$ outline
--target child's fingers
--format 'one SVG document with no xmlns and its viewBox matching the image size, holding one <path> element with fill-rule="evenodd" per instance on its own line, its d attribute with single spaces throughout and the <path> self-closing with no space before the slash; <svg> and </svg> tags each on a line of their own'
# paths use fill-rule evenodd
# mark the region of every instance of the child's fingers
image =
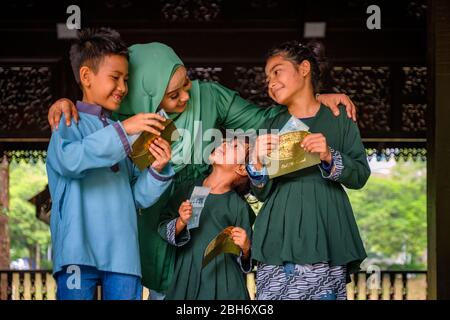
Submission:
<svg viewBox="0 0 450 320">
<path fill-rule="evenodd" d="M 148 132 L 156 135 L 159 136 L 161 135 L 160 131 L 153 128 L 153 127 L 143 124 L 142 124 L 138 126 L 139 128 L 138 132 L 139 131 L 146 131 Z"/>
<path fill-rule="evenodd" d="M 143 121 L 142 119 L 142 124 L 144 124 L 148 126 L 153 127 L 157 129 L 162 130 L 165 128 L 162 123 L 156 120 L 152 119 L 145 119 L 145 117 Z"/>
<path fill-rule="evenodd" d="M 150 153 L 154 156 L 156 160 L 158 160 L 160 156 L 159 155 L 153 148 L 149 147 L 149 149 L 148 149 Z"/>
<path fill-rule="evenodd" d="M 192 210 L 192 206 L 189 201 L 185 201 L 181 204 L 180 208 L 183 209 L 181 210 L 188 209 Z"/>
<path fill-rule="evenodd" d="M 158 138 L 154 141 L 154 145 L 155 144 L 162 149 L 165 155 L 170 156 L 171 152 L 170 144 L 164 139 L 160 138 Z"/>
<path fill-rule="evenodd" d="M 161 158 L 163 158 L 165 154 L 162 148 L 161 148 L 157 145 L 155 143 L 151 143 L 153 144 L 150 144 L 149 149 L 151 149 L 155 151 L 159 156 Z"/>
<path fill-rule="evenodd" d="M 182 206 L 190 206 L 191 207 L 192 206 L 189 200 L 185 200 L 182 204 Z"/>
<path fill-rule="evenodd" d="M 300 145 L 302 146 L 300 147 L 306 147 L 311 144 L 322 141 L 325 142 L 326 140 L 324 136 L 320 134 L 315 134 L 317 135 L 309 135 L 304 138 Z"/>
<path fill-rule="evenodd" d="M 323 152 L 324 148 L 325 150 L 325 145 L 321 142 L 313 142 L 315 143 L 311 143 L 304 147 L 305 151 L 310 152 Z"/>
<path fill-rule="evenodd" d="M 166 119 L 162 116 L 156 113 L 144 113 L 143 115 L 145 119 L 154 119 L 161 122 L 164 122 Z"/>
</svg>

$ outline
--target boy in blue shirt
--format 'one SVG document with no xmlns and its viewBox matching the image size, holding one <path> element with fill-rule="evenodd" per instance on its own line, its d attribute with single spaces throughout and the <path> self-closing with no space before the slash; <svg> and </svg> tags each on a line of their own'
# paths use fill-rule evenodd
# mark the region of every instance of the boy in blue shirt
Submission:
<svg viewBox="0 0 450 320">
<path fill-rule="evenodd" d="M 174 172 L 168 163 L 171 156 L 170 145 L 160 137 L 148 148 L 156 159 L 148 169 L 140 172 L 127 157 L 131 151 L 130 136 L 145 131 L 159 134 L 164 118 L 156 114 L 139 114 L 122 122 L 110 120 L 112 112 L 118 109 L 121 101 L 127 93 L 128 61 L 128 50 L 117 32 L 103 28 L 98 30 L 88 29 L 81 31 L 77 41 L 71 48 L 70 57 L 75 76 L 83 91 L 83 101 L 76 104 L 81 120 L 68 127 L 63 125 L 53 132 L 48 149 L 47 171 L 52 202 L 51 229 L 53 248 L 54 275 L 58 284 L 57 299 L 94 299 L 97 283 L 102 285 L 103 299 L 140 299 L 141 289 L 140 279 L 141 275 L 138 241 L 136 209 L 150 207 L 169 186 Z"/>
</svg>

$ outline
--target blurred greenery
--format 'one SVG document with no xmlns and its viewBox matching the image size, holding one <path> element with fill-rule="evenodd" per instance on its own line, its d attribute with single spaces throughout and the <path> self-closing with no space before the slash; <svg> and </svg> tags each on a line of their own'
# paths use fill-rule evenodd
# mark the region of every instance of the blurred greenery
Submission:
<svg viewBox="0 0 450 320">
<path fill-rule="evenodd" d="M 375 264 L 386 270 L 426 270 L 427 229 L 426 206 L 426 162 L 418 161 L 401 161 L 391 162 L 392 166 L 373 171 L 366 186 L 361 190 L 347 190 L 368 256 L 366 264 Z"/>
<path fill-rule="evenodd" d="M 47 178 L 45 168 L 45 164 L 42 162 L 32 163 L 18 162 L 12 162 L 9 167 L 10 177 L 10 207 L 8 213 L 10 241 L 10 260 L 12 261 L 21 258 L 29 258 L 33 267 L 38 259 L 41 263 L 40 268 L 51 268 L 51 263 L 45 260 L 50 243 L 51 243 L 49 226 L 36 218 L 35 206 L 31 203 L 28 200 L 43 190 L 47 184 Z M 39 252 L 39 260 L 38 258 L 36 253 Z"/>
</svg>

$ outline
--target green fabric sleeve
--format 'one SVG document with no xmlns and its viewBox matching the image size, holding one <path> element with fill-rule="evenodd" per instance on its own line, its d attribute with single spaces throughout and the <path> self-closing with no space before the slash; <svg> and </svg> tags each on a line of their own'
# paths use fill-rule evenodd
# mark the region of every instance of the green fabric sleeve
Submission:
<svg viewBox="0 0 450 320">
<path fill-rule="evenodd" d="M 218 107 L 219 118 L 219 124 L 225 128 L 234 129 L 241 129 L 245 130 L 252 129 L 259 129 L 263 123 L 265 119 L 272 117 L 280 113 L 284 108 L 280 106 L 276 106 L 264 108 L 251 103 L 239 96 L 237 92 L 229 89 L 217 83 L 210 83 L 212 92 L 217 109 Z"/>
<path fill-rule="evenodd" d="M 236 221 L 235 226 L 243 228 L 246 232 L 248 238 L 251 242 L 252 234 L 252 226 L 256 217 L 253 211 L 246 201 L 242 200 L 239 204 L 240 204 L 237 217 L 236 216 Z M 246 260 L 242 260 L 242 251 L 240 256 L 238 257 L 237 261 L 239 265 L 242 272 L 247 273 L 251 271 L 253 266 L 251 256 L 251 246 L 250 249 L 250 257 Z"/>
<path fill-rule="evenodd" d="M 362 142 L 357 124 L 345 117 L 346 123 L 344 137 L 343 150 L 339 150 L 342 162 L 342 169 L 341 173 L 337 175 L 336 181 L 339 182 L 349 189 L 359 189 L 363 187 L 367 181 L 370 175 L 370 168 L 367 161 L 366 151 Z M 335 166 L 339 165 L 335 161 Z"/>
</svg>

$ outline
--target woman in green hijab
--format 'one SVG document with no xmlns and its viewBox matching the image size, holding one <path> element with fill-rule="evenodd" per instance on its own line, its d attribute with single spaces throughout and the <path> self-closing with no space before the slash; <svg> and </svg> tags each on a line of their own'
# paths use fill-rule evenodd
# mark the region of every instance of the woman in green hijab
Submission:
<svg viewBox="0 0 450 320">
<path fill-rule="evenodd" d="M 139 212 L 138 223 L 143 285 L 151 289 L 152 293 L 163 292 L 168 288 L 173 273 L 175 253 L 174 248 L 160 237 L 157 230 L 161 212 L 166 208 L 167 202 L 174 189 L 182 182 L 206 178 L 210 166 L 202 160 L 203 150 L 211 144 L 211 140 L 203 138 L 203 133 L 212 128 L 239 129 L 246 130 L 259 128 L 265 120 L 280 113 L 284 108 L 278 106 L 267 108 L 262 108 L 243 99 L 234 91 L 214 82 L 190 81 L 184 64 L 171 48 L 161 43 L 149 43 L 147 44 L 137 44 L 130 47 L 128 94 L 121 104 L 117 118 L 123 119 L 141 112 L 154 113 L 160 108 L 164 109 L 179 128 L 190 134 L 181 135 L 179 140 L 172 144 L 172 163 L 176 173 L 173 186 L 166 191 L 155 205 Z M 71 117 L 77 118 L 77 114 L 72 102 L 66 99 L 60 99 L 52 105 L 49 111 L 49 121 L 52 128 L 58 123 L 63 112 L 70 126 Z M 355 119 L 355 107 L 345 94 L 327 94 L 317 97 L 320 102 L 330 107 L 335 115 L 339 115 L 338 104 L 342 103 L 346 105 L 348 116 Z M 186 154 L 182 149 L 191 151 Z"/>
</svg>

